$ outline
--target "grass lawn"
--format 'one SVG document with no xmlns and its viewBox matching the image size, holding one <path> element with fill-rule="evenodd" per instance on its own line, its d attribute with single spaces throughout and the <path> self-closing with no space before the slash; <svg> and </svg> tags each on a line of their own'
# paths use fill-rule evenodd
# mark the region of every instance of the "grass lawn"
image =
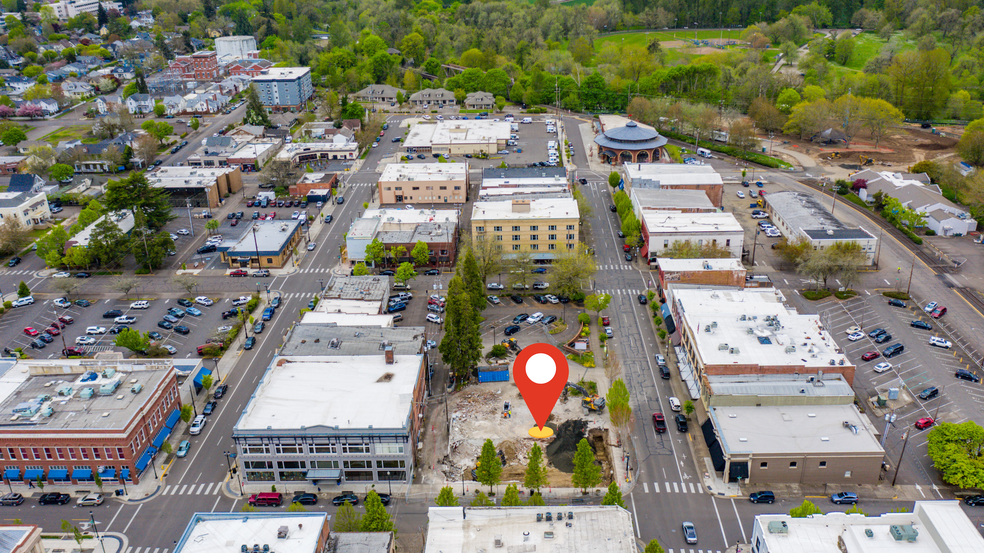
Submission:
<svg viewBox="0 0 984 553">
<path fill-rule="evenodd" d="M 59 141 L 75 140 L 81 140 L 87 134 L 90 129 L 90 126 L 68 126 L 48 134 L 39 139 L 55 146 Z"/>
<path fill-rule="evenodd" d="M 694 40 L 695 31 L 677 30 L 675 31 L 643 31 L 611 34 L 601 36 L 594 41 L 595 52 L 600 52 L 606 43 L 612 43 L 619 46 L 628 45 L 647 47 L 651 38 L 657 38 L 661 42 L 666 42 L 678 40 L 688 42 L 687 47 L 693 46 L 690 41 Z M 696 35 L 699 40 L 721 39 L 719 38 L 738 40 L 742 30 L 727 30 L 723 32 L 719 30 L 697 30 Z M 666 65 L 672 65 L 681 60 L 689 61 L 691 55 L 684 49 L 664 48 Z M 596 64 L 595 60 L 592 60 L 592 66 Z"/>
</svg>

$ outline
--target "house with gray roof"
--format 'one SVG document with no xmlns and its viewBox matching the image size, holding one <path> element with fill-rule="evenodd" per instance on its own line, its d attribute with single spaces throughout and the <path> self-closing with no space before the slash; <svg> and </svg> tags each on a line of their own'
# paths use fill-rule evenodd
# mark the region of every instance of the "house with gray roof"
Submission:
<svg viewBox="0 0 984 553">
<path fill-rule="evenodd" d="M 393 86 L 382 84 L 371 84 L 355 94 L 355 100 L 368 103 L 394 103 L 397 99 L 397 93 L 405 93 L 404 91 Z"/>
<path fill-rule="evenodd" d="M 417 92 L 410 96 L 410 104 L 416 106 L 429 106 L 433 107 L 452 106 L 456 104 L 454 92 L 441 88 L 435 89 L 425 89 Z"/>
<path fill-rule="evenodd" d="M 895 173 L 888 171 L 877 171 L 866 169 L 853 175 L 852 180 L 865 179 L 866 187 L 858 191 L 859 197 L 867 202 L 872 202 L 874 193 L 880 192 L 898 200 L 904 206 L 923 214 L 925 225 L 941 236 L 961 236 L 977 230 L 977 223 L 967 209 L 946 199 L 938 185 L 932 184 L 930 177 L 925 173 L 916 174 L 910 173 Z"/>
<path fill-rule="evenodd" d="M 492 111 L 495 107 L 495 99 L 494 95 L 488 92 L 479 91 L 467 94 L 464 103 L 466 109 L 473 110 L 487 110 Z"/>
<path fill-rule="evenodd" d="M 133 94 L 126 99 L 126 105 L 131 114 L 147 114 L 153 112 L 155 103 L 153 97 L 148 94 Z"/>
</svg>

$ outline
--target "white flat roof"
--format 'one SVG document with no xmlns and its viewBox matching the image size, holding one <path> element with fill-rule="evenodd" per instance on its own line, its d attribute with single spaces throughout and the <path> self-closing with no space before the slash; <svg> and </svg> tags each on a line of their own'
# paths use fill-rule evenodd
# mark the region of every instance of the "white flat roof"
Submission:
<svg viewBox="0 0 984 553">
<path fill-rule="evenodd" d="M 369 209 L 364 212 L 361 219 L 379 219 L 383 224 L 382 230 L 397 230 L 401 229 L 400 225 L 411 224 L 415 225 L 425 223 L 442 223 L 446 222 L 456 225 L 458 220 L 458 210 L 412 209 L 385 208 L 383 209 Z"/>
<path fill-rule="evenodd" d="M 689 174 L 718 175 L 717 171 L 711 166 L 707 165 L 679 164 L 658 163 L 627 163 L 622 165 L 630 179 L 639 177 L 646 178 L 653 178 L 663 175 L 680 175 Z"/>
<path fill-rule="evenodd" d="M 180 188 L 193 186 L 206 187 L 213 185 L 218 177 L 239 170 L 238 166 L 232 167 L 220 167 L 214 168 L 179 166 L 162 166 L 155 172 L 145 174 L 149 182 L 152 186 L 167 188 L 174 187 Z"/>
<path fill-rule="evenodd" d="M 828 331 L 820 330 L 822 325 L 817 314 L 801 314 L 783 304 L 784 297 L 775 288 L 691 288 L 673 287 L 668 290 L 673 305 L 678 307 L 681 320 L 677 324 L 686 324 L 695 339 L 699 357 L 707 365 L 801 366 L 816 370 L 829 366 L 831 359 L 837 365 L 843 360 L 845 365 L 852 366 Z M 769 323 L 778 317 L 778 326 Z"/>
<path fill-rule="evenodd" d="M 456 163 L 433 163 L 413 164 L 389 163 L 378 180 L 383 182 L 402 181 L 463 181 L 467 178 L 468 168 L 468 163 L 454 162 Z"/>
<path fill-rule="evenodd" d="M 722 442 L 722 447 L 726 454 L 752 452 L 758 455 L 778 454 L 857 453 L 883 453 L 877 435 L 877 430 L 865 416 L 861 415 L 853 404 L 838 405 L 811 405 L 713 406 L 709 412 Z M 846 421 L 850 426 L 843 426 Z"/>
<path fill-rule="evenodd" d="M 769 514 L 755 516 L 753 536 L 759 536 L 764 541 L 763 548 L 771 553 L 841 553 L 845 551 L 869 553 L 972 553 L 984 552 L 984 538 L 956 501 L 916 501 L 912 513 L 895 512 L 872 516 L 834 512 L 802 518 L 792 518 L 787 515 Z M 911 525 L 919 533 L 914 542 L 898 541 L 889 533 L 892 525 Z M 767 529 L 772 522 L 785 523 L 787 532 L 772 533 Z M 871 530 L 872 537 L 866 536 L 866 530 Z M 838 546 L 843 541 L 844 548 Z"/>
<path fill-rule="evenodd" d="M 129 233 L 134 227 L 135 223 L 135 219 L 132 212 L 128 210 L 120 210 L 122 211 L 108 213 L 102 216 L 67 241 L 71 245 L 75 245 L 83 247 L 87 247 L 93 232 L 99 224 L 108 218 L 115 223 L 121 232 L 125 235 Z"/>
<path fill-rule="evenodd" d="M 485 192 L 490 189 L 503 188 L 526 190 L 531 187 L 549 187 L 554 188 L 558 187 L 565 188 L 569 186 L 567 179 L 560 176 L 539 176 L 535 177 L 518 178 L 514 177 L 510 178 L 484 178 L 481 185 L 482 192 Z"/>
<path fill-rule="evenodd" d="M 511 134 L 511 122 L 496 122 L 489 120 L 453 120 L 455 121 L 419 122 L 411 126 L 410 132 L 403 143 L 403 147 L 428 147 L 434 145 L 469 144 L 485 144 L 508 140 Z"/>
<path fill-rule="evenodd" d="M 481 551 L 540 551 L 552 553 L 637 553 L 630 513 L 617 506 L 566 506 L 553 509 L 538 507 L 430 507 L 428 511 L 428 529 L 424 553 L 476 552 Z M 549 510 L 559 517 L 559 512 L 563 512 L 564 522 L 536 522 L 536 515 Z M 503 541 L 501 549 L 494 544 L 497 537 Z M 568 513 L 573 513 L 573 519 L 568 521 Z"/>
<path fill-rule="evenodd" d="M 669 211 L 645 211 L 642 213 L 649 234 L 663 234 L 694 233 L 705 232 L 709 233 L 732 232 L 744 232 L 743 228 L 734 215 L 728 212 L 720 213 L 704 212 L 684 213 Z"/>
<path fill-rule="evenodd" d="M 376 315 L 341 313 L 330 313 L 311 311 L 303 315 L 300 324 L 323 324 L 330 323 L 339 326 L 368 326 L 393 327 L 393 315 Z"/>
<path fill-rule="evenodd" d="M 237 158 L 246 157 L 253 158 L 258 157 L 269 150 L 275 147 L 277 144 L 273 142 L 252 142 L 244 145 L 227 157 Z"/>
<path fill-rule="evenodd" d="M 511 200 L 480 202 L 475 202 L 473 207 L 472 220 L 490 220 L 513 219 L 517 220 L 536 219 L 579 219 L 579 212 L 576 200 L 569 198 L 551 198 L 547 199 L 535 199 L 530 201 L 530 210 L 518 212 L 513 210 L 513 204 Z"/>
<path fill-rule="evenodd" d="M 668 272 L 701 271 L 739 271 L 746 270 L 739 259 L 735 258 L 701 259 L 690 259 L 658 258 L 657 263 L 661 270 Z"/>
<path fill-rule="evenodd" d="M 245 543 L 252 552 L 252 544 L 269 544 L 272 552 L 317 553 L 322 529 L 326 525 L 328 515 L 324 513 L 308 512 L 310 513 L 195 513 L 173 553 L 239 553 Z M 278 530 L 282 527 L 287 527 L 287 538 L 278 538 Z"/>
<path fill-rule="evenodd" d="M 291 430 L 321 426 L 343 429 L 363 429 L 371 426 L 375 429 L 405 428 L 412 408 L 413 393 L 421 367 L 422 355 L 396 355 L 394 364 L 388 365 L 381 350 L 378 355 L 325 357 L 310 356 L 298 357 L 276 357 L 255 391 L 236 427 L 240 430 L 263 429 Z"/>
<path fill-rule="evenodd" d="M 259 81 L 291 80 L 296 79 L 311 71 L 309 67 L 284 67 L 280 68 L 274 67 L 265 70 L 259 75 L 252 78 L 254 82 Z"/>
</svg>

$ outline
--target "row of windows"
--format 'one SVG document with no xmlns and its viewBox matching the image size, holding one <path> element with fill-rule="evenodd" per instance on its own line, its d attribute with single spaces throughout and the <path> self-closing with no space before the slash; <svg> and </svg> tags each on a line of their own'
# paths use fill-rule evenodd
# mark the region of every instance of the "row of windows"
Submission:
<svg viewBox="0 0 984 553">
<path fill-rule="evenodd" d="M 516 242 L 523 241 L 523 237 L 520 235 L 512 235 L 512 241 Z M 547 235 L 547 240 L 552 241 L 557 241 L 557 235 L 553 234 Z M 535 235 L 530 235 L 528 239 L 531 241 L 540 241 L 539 235 Z M 503 235 L 494 235 L 494 241 L 503 241 Z M 567 240 L 575 240 L 575 234 L 567 234 L 566 237 Z"/>
<path fill-rule="evenodd" d="M 522 251 L 523 246 L 519 244 L 513 244 L 512 247 L 512 251 Z M 539 251 L 539 245 L 535 244 L 529 245 L 529 249 L 533 251 Z M 548 250 L 552 251 L 557 249 L 556 244 L 552 243 L 548 245 Z M 574 244 L 569 242 L 566 246 L 567 249 L 570 250 L 574 249 Z M 502 245 L 495 245 L 496 251 L 502 251 Z"/>
<path fill-rule="evenodd" d="M 416 191 L 420 190 L 421 186 L 413 186 L 410 190 Z M 448 186 L 439 186 L 437 190 L 448 190 Z M 396 191 L 400 191 L 404 190 L 402 186 L 398 186 L 394 188 Z M 434 186 L 425 186 L 424 189 L 427 190 L 434 190 Z M 386 186 L 383 190 L 388 191 L 393 190 L 393 187 Z M 462 186 L 454 186 L 453 189 L 456 190 L 461 190 Z"/>
<path fill-rule="evenodd" d="M 277 461 L 275 463 L 271 461 L 244 461 L 244 468 L 247 470 L 282 469 L 304 469 L 308 468 L 317 469 L 338 469 L 340 464 L 342 468 L 352 468 L 369 469 L 373 468 L 373 462 L 369 460 L 353 460 L 351 461 Z M 406 468 L 406 460 L 377 460 L 374 467 L 380 469 L 401 468 Z"/>
<path fill-rule="evenodd" d="M 798 468 L 798 462 L 792 461 L 788 463 L 790 469 L 794 469 Z M 818 468 L 827 468 L 827 461 L 818 461 Z M 768 469 L 768 462 L 760 462 L 760 469 Z M 847 474 L 848 478 L 850 475 L 850 471 Z"/>
<path fill-rule="evenodd" d="M 515 225 L 510 228 L 514 232 L 519 232 L 522 230 L 520 225 Z M 539 225 L 531 225 L 528 231 L 535 232 L 539 230 Z M 557 225 L 547 225 L 547 231 L 557 231 Z M 493 226 L 493 232 L 502 232 L 503 226 Z M 476 226 L 476 232 L 485 232 L 485 226 Z M 566 225 L 566 230 L 575 230 L 575 224 Z"/>
<path fill-rule="evenodd" d="M 79 460 L 112 460 L 116 459 L 125 460 L 124 449 L 120 447 L 113 448 L 109 447 L 101 448 L 96 447 L 92 448 L 52 448 L 48 447 L 16 448 L 8 447 L 5 454 L 0 448 L 0 460 L 50 460 Z"/>
<path fill-rule="evenodd" d="M 372 454 L 373 445 L 367 444 L 347 444 L 317 443 L 311 444 L 249 444 L 242 447 L 243 455 L 265 455 L 272 454 L 276 455 L 323 454 Z M 379 443 L 375 445 L 375 455 L 396 455 L 403 454 L 405 445 L 396 443 Z"/>
<path fill-rule="evenodd" d="M 272 471 L 247 471 L 245 476 L 248 482 L 252 482 L 263 481 L 267 482 L 274 481 L 279 477 L 279 481 L 306 481 L 306 473 L 302 470 L 283 470 L 276 473 Z M 366 481 L 374 481 L 374 474 L 372 470 L 349 470 L 344 472 L 344 477 L 347 482 Z M 378 480 L 383 481 L 387 480 L 398 481 L 404 481 L 407 477 L 406 471 L 402 470 L 393 471 L 388 470 L 384 471 L 380 471 L 378 475 Z"/>
<path fill-rule="evenodd" d="M 663 248 L 670 248 L 670 240 L 664 240 Z M 730 247 L 731 239 L 725 239 L 725 247 Z M 697 242 L 698 246 L 702 246 L 704 241 L 703 239 L 698 239 Z M 711 242 L 712 245 L 716 246 L 718 241 L 716 239 L 712 239 Z"/>
</svg>

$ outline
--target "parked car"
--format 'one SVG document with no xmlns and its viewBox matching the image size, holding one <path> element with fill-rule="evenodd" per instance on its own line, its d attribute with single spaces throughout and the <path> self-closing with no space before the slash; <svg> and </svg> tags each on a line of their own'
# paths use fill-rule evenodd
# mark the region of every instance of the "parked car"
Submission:
<svg viewBox="0 0 984 553">
<path fill-rule="evenodd" d="M 208 423 L 204 415 L 198 415 L 193 421 L 189 429 L 189 433 L 192 435 L 199 435 L 204 427 Z"/>
<path fill-rule="evenodd" d="M 953 345 L 950 341 L 943 338 L 932 336 L 929 340 L 929 345 L 945 349 L 949 349 Z"/>
<path fill-rule="evenodd" d="M 922 400 L 927 400 L 935 398 L 939 395 L 939 390 L 936 386 L 932 386 L 925 389 L 918 394 L 918 397 Z"/>
<path fill-rule="evenodd" d="M 291 503 L 295 503 L 303 505 L 313 505 L 317 504 L 318 500 L 318 496 L 313 493 L 301 493 L 294 496 Z"/>
<path fill-rule="evenodd" d="M 910 324 L 911 327 L 926 330 L 931 330 L 933 329 L 932 325 L 927 322 L 920 320 L 913 320 Z"/>
<path fill-rule="evenodd" d="M 774 492 L 770 491 L 761 491 L 759 492 L 754 492 L 749 495 L 749 500 L 753 503 L 765 503 L 772 504 L 775 500 L 775 496 Z"/>
<path fill-rule="evenodd" d="M 104 496 L 100 493 L 93 493 L 84 496 L 80 498 L 77 502 L 77 506 L 81 507 L 86 506 L 96 506 L 101 505 L 104 501 Z"/>
<path fill-rule="evenodd" d="M 907 307 L 907 305 L 904 301 L 892 298 L 894 299 L 888 299 L 888 304 L 892 306 L 903 308 Z"/>
<path fill-rule="evenodd" d="M 254 347 L 256 342 L 256 338 L 254 336 L 250 336 L 250 337 L 246 339 L 243 346 L 244 350 L 250 350 Z"/>
<path fill-rule="evenodd" d="M 970 381 L 976 383 L 980 382 L 981 378 L 977 374 L 966 369 L 958 369 L 955 373 L 955 377 L 959 379 Z"/>
<path fill-rule="evenodd" d="M 354 506 L 358 504 L 358 497 L 354 493 L 350 492 L 343 492 L 342 495 L 337 496 L 332 499 L 332 504 L 335 506 L 339 506 L 344 503 L 348 503 Z"/>
<path fill-rule="evenodd" d="M 205 415 L 211 415 L 214 411 L 217 406 L 217 401 L 210 401 L 205 404 L 202 413 Z"/>
<path fill-rule="evenodd" d="M 184 440 L 180 442 L 177 450 L 176 455 L 179 459 L 180 458 L 186 457 L 190 449 L 190 440 Z"/>
<path fill-rule="evenodd" d="M 932 426 L 935 424 L 935 420 L 931 417 L 922 417 L 915 423 L 915 427 L 920 430 L 923 430 Z"/>
<path fill-rule="evenodd" d="M 0 499 L 0 505 L 7 506 L 14 506 L 22 504 L 24 500 L 23 496 L 19 493 L 14 492 L 3 495 Z"/>
<path fill-rule="evenodd" d="M 39 504 L 42 505 L 53 505 L 51 504 L 63 505 L 67 504 L 71 498 L 69 494 L 61 493 L 45 493 L 39 496 Z"/>
<path fill-rule="evenodd" d="M 935 319 L 938 319 L 945 315 L 947 311 L 947 307 L 938 306 L 931 312 L 930 316 Z"/>
<path fill-rule="evenodd" d="M 893 365 L 888 362 L 881 362 L 876 365 L 873 369 L 875 373 L 880 373 L 885 372 L 892 369 Z"/>
<path fill-rule="evenodd" d="M 858 495 L 853 492 L 838 492 L 831 495 L 830 500 L 835 504 L 849 504 L 853 505 L 857 504 L 858 500 Z"/>
<path fill-rule="evenodd" d="M 678 431 L 686 433 L 688 430 L 688 424 L 686 416 L 682 414 L 677 414 L 674 418 Z"/>
<path fill-rule="evenodd" d="M 521 329 L 522 328 L 518 325 L 510 325 L 505 328 L 504 332 L 505 336 L 510 336 L 520 331 Z"/>
<path fill-rule="evenodd" d="M 863 361 L 870 361 L 879 357 L 880 357 L 880 353 L 876 351 L 869 351 L 862 355 L 862 357 L 861 357 Z"/>
</svg>

